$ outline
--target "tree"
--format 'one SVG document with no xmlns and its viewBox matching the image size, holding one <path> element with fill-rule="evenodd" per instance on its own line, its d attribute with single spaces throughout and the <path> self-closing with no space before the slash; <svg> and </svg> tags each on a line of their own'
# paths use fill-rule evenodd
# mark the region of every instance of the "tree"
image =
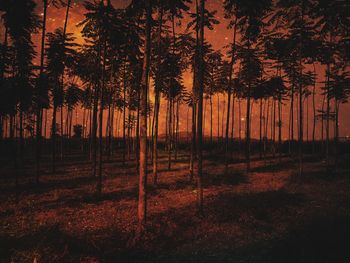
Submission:
<svg viewBox="0 0 350 263">
<path fill-rule="evenodd" d="M 231 96 L 233 84 L 233 75 L 234 67 L 236 56 L 236 51 L 237 47 L 236 46 L 237 30 L 238 14 L 236 13 L 238 8 L 236 3 L 233 2 L 235 1 L 225 0 L 224 5 L 227 19 L 234 16 L 234 20 L 230 21 L 228 28 L 233 28 L 233 40 L 229 54 L 231 58 L 229 70 L 229 77 L 227 85 L 227 102 L 228 100 L 226 119 L 225 145 L 225 174 L 228 170 L 228 159 L 229 137 L 229 124 L 230 120 L 231 102 Z M 232 135 L 233 133 L 234 117 L 232 117 Z"/>
<path fill-rule="evenodd" d="M 40 166 L 40 160 L 41 142 L 42 122 L 43 108 L 48 108 L 48 101 L 47 78 L 44 74 L 44 66 L 45 50 L 46 28 L 47 14 L 48 2 L 47 0 L 43 0 L 43 12 L 42 29 L 41 44 L 40 63 L 40 67 L 39 78 L 37 88 L 35 102 L 36 100 L 36 160 L 36 173 L 37 181 L 39 180 Z M 57 8 L 58 4 L 62 4 L 62 0 L 54 0 L 50 3 Z"/>
<path fill-rule="evenodd" d="M 245 86 L 245 90 L 244 93 L 247 100 L 246 121 L 246 128 L 245 137 L 246 143 L 245 147 L 246 161 L 246 170 L 248 174 L 250 170 L 250 137 L 251 129 L 250 127 L 251 105 L 250 101 L 252 96 L 252 91 L 254 87 L 258 85 L 258 82 L 261 77 L 261 62 L 259 58 L 258 50 L 251 48 L 249 43 L 247 47 L 242 47 L 239 52 L 239 56 L 241 60 L 242 67 L 240 73 L 239 78 Z"/>
<path fill-rule="evenodd" d="M 338 96 L 331 95 L 331 79 L 335 80 L 337 77 L 334 78 L 334 73 L 336 72 L 340 73 L 340 79 L 344 79 L 344 75 L 342 76 L 342 71 L 337 70 L 336 61 L 339 59 L 337 55 L 342 45 L 341 43 L 348 32 L 349 25 L 348 12 L 350 8 L 348 1 L 335 1 L 326 0 L 322 1 L 316 1 L 314 6 L 310 11 L 310 16 L 316 20 L 316 22 L 314 26 L 323 45 L 321 51 L 318 55 L 318 59 L 321 63 L 326 65 L 326 72 L 325 92 L 327 102 L 326 103 L 326 168 L 327 172 L 330 172 L 330 151 L 329 147 L 330 141 L 330 119 L 332 118 L 330 108 L 330 100 L 333 96 L 335 98 Z M 347 56 L 343 53 L 346 56 L 340 56 L 340 61 Z"/>
<path fill-rule="evenodd" d="M 299 106 L 298 104 L 299 112 L 299 117 L 298 148 L 299 170 L 298 174 L 301 175 L 303 171 L 303 128 L 304 124 L 303 117 L 303 97 L 305 90 L 304 79 L 305 81 L 304 67 L 304 63 L 307 62 L 310 57 L 310 52 L 316 50 L 313 41 L 313 30 L 312 21 L 309 20 L 311 8 L 312 10 L 313 5 L 312 1 L 304 0 L 291 2 L 287 1 L 277 1 L 277 8 L 281 8 L 278 16 L 282 16 L 287 29 L 286 38 L 291 48 L 289 53 L 294 59 L 291 60 L 292 67 L 289 68 L 292 70 L 292 77 L 295 81 L 297 88 L 298 86 Z"/>
<path fill-rule="evenodd" d="M 98 116 L 99 128 L 99 158 L 98 175 L 96 189 L 97 194 L 100 195 L 102 191 L 102 174 L 103 152 L 103 111 L 105 103 L 104 98 L 105 89 L 107 84 L 107 78 L 109 70 L 111 70 L 111 66 L 108 62 L 113 61 L 113 59 L 109 60 L 110 56 L 114 58 L 111 49 L 119 48 L 120 44 L 116 35 L 119 36 L 124 28 L 120 27 L 122 17 L 114 8 L 108 0 L 106 4 L 102 1 L 98 3 L 85 2 L 84 6 L 87 10 L 84 20 L 78 25 L 82 26 L 82 35 L 88 39 L 92 39 L 91 45 L 97 56 L 97 70 L 99 73 L 99 78 L 96 79 L 94 100 L 93 143 L 94 160 L 93 171 L 94 176 L 96 172 L 97 156 L 97 119 L 98 103 L 99 105 L 99 112 Z"/>
<path fill-rule="evenodd" d="M 326 95 L 331 97 L 328 99 L 334 99 L 335 103 L 334 104 L 334 122 L 335 132 L 334 136 L 335 152 L 335 169 L 337 169 L 338 157 L 338 153 L 339 131 L 339 115 L 340 105 L 347 102 L 348 97 L 349 97 L 350 75 L 346 68 L 345 64 L 339 63 L 341 64 L 337 64 L 330 74 L 329 81 L 327 87 Z"/>
<path fill-rule="evenodd" d="M 261 71 L 260 69 L 261 65 L 259 59 L 258 50 L 254 45 L 257 41 L 264 23 L 263 19 L 271 9 L 272 4 L 272 0 L 266 0 L 257 2 L 253 0 L 245 1 L 240 1 L 228 0 L 224 2 L 226 11 L 230 14 L 234 13 L 237 19 L 230 25 L 237 25 L 241 36 L 241 48 L 239 52 L 242 65 L 242 69 L 240 73 L 247 88 L 247 92 L 246 129 L 246 153 L 247 173 L 250 169 L 250 112 L 251 108 L 250 101 L 252 85 L 255 85 Z"/>
<path fill-rule="evenodd" d="M 18 105 L 19 117 L 19 128 L 20 138 L 19 157 L 20 165 L 23 165 L 24 138 L 23 133 L 24 130 L 23 125 L 23 113 L 30 109 L 33 90 L 33 65 L 32 61 L 35 55 L 34 45 L 32 41 L 32 34 L 37 32 L 40 25 L 39 18 L 35 13 L 36 3 L 31 0 L 22 0 L 15 3 L 9 1 L 4 5 L 5 9 L 5 12 L 3 16 L 5 27 L 12 41 L 14 55 L 14 59 L 12 71 L 14 76 L 13 79 L 13 87 L 17 96 L 16 99 L 16 104 Z M 11 117 L 13 120 L 14 116 L 12 113 Z"/>
<path fill-rule="evenodd" d="M 199 36 L 198 59 L 198 105 L 197 128 L 197 157 L 198 159 L 196 175 L 197 179 L 197 199 L 199 212 L 203 214 L 203 186 L 202 182 L 203 172 L 202 168 L 203 164 L 203 154 L 202 150 L 203 136 L 202 126 L 203 120 L 203 99 L 204 77 L 204 54 L 203 50 L 204 44 L 204 25 L 205 19 L 204 15 L 205 5 L 205 0 L 200 0 L 200 11 Z"/>
<path fill-rule="evenodd" d="M 210 108 L 210 143 L 212 146 L 213 138 L 213 109 L 212 96 L 216 93 L 221 91 L 223 87 L 222 82 L 223 78 L 228 76 L 227 74 L 223 74 L 222 67 L 223 69 L 223 63 L 222 59 L 223 55 L 219 51 L 215 51 L 208 54 L 206 58 L 205 69 L 205 93 L 209 96 Z"/>
<path fill-rule="evenodd" d="M 76 39 L 70 34 L 64 34 L 62 28 L 58 28 L 52 33 L 47 33 L 46 62 L 46 73 L 48 80 L 48 84 L 51 94 L 53 111 L 51 129 L 52 151 L 52 171 L 55 172 L 56 168 L 56 149 L 57 127 L 57 110 L 59 107 L 63 107 L 64 101 L 64 89 L 62 79 L 64 73 L 65 65 L 69 68 L 75 67 L 74 66 L 73 60 L 76 60 L 74 48 L 76 48 L 76 44 L 72 42 Z M 61 134 L 63 134 L 63 127 L 61 126 L 62 131 Z"/>
<path fill-rule="evenodd" d="M 195 138 L 198 133 L 197 126 L 199 108 L 197 108 L 198 100 L 201 95 L 199 95 L 200 83 L 198 77 L 202 73 L 204 78 L 204 72 L 199 74 L 200 68 L 200 59 L 199 49 L 202 49 L 203 59 L 203 70 L 205 70 L 205 62 L 204 56 L 209 54 L 209 50 L 210 46 L 205 42 L 204 35 L 202 43 L 201 45 L 201 25 L 202 23 L 204 28 L 208 28 L 209 30 L 213 30 L 215 24 L 219 24 L 219 21 L 215 19 L 216 11 L 208 11 L 204 6 L 202 11 L 202 3 L 200 3 L 196 0 L 195 8 L 196 12 L 191 14 L 192 20 L 187 24 L 187 29 L 193 28 L 195 31 L 195 40 L 193 60 L 192 61 L 193 75 L 192 96 L 193 94 L 192 105 L 192 137 L 191 144 L 190 167 L 190 177 L 192 181 L 194 164 L 195 160 L 198 156 L 196 148 L 196 142 L 199 140 Z"/>
<path fill-rule="evenodd" d="M 149 84 L 148 81 L 150 65 L 151 36 L 152 11 L 151 0 L 145 0 L 146 9 L 145 12 L 146 19 L 145 30 L 145 35 L 144 56 L 143 61 L 142 74 L 140 94 L 140 114 L 141 118 L 140 123 L 140 153 L 139 161 L 140 159 L 139 174 L 139 189 L 138 212 L 138 222 L 139 220 L 138 230 L 139 234 L 141 234 L 145 226 L 147 211 L 147 144 L 147 104 Z"/>
</svg>

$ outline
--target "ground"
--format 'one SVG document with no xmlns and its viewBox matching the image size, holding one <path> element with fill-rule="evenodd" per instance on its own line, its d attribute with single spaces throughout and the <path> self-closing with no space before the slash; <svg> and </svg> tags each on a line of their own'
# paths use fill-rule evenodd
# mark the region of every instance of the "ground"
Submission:
<svg viewBox="0 0 350 263">
<path fill-rule="evenodd" d="M 104 163 L 103 194 L 98 198 L 95 194 L 96 178 L 92 178 L 90 163 L 71 156 L 58 165 L 58 172 L 51 175 L 48 162 L 41 165 L 44 171 L 39 186 L 35 184 L 34 167 L 29 164 L 20 172 L 17 200 L 13 174 L 6 164 L 0 170 L 0 262 L 33 262 L 35 256 L 38 263 L 45 262 L 289 262 L 350 262 L 350 184 L 348 156 L 343 156 L 338 164 L 339 169 L 326 175 L 323 159 L 306 157 L 303 177 L 297 177 L 297 162 L 288 157 L 259 160 L 258 156 L 253 156 L 251 173 L 246 175 L 243 161 L 235 159 L 229 167 L 230 173 L 224 175 L 224 166 L 218 156 L 207 153 L 204 165 L 204 211 L 203 215 L 197 214 L 195 184 L 188 179 L 188 156 L 181 152 L 171 171 L 167 170 L 166 156 L 162 152 L 160 162 L 159 185 L 152 185 L 151 170 L 149 177 L 148 214 L 146 231 L 141 240 L 134 240 L 137 223 L 137 176 L 134 162 L 130 161 L 123 167 L 121 160 L 115 157 Z"/>
</svg>

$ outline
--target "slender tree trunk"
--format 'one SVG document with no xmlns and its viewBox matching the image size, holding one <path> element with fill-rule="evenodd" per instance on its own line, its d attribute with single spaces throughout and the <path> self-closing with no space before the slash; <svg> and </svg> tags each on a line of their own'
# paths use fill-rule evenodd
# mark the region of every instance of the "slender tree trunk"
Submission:
<svg viewBox="0 0 350 263">
<path fill-rule="evenodd" d="M 224 95 L 224 100 L 222 109 L 221 118 L 221 137 L 223 141 L 224 138 L 224 130 L 225 116 L 226 100 L 225 96 Z"/>
<path fill-rule="evenodd" d="M 241 141 L 241 120 L 242 122 L 241 115 L 241 99 L 238 99 L 238 106 L 239 110 L 238 108 L 239 116 L 239 141 Z"/>
<path fill-rule="evenodd" d="M 154 112 L 155 110 L 154 125 L 154 129 L 153 148 L 153 183 L 156 184 L 157 184 L 158 180 L 158 147 L 157 149 L 158 143 L 158 134 L 159 118 L 160 100 L 160 96 L 159 91 L 158 89 L 155 93 L 155 105 Z"/>
<path fill-rule="evenodd" d="M 299 139 L 299 150 L 298 148 L 299 155 L 298 153 L 299 161 L 299 176 L 301 176 L 303 172 L 303 86 L 302 79 L 299 84 Z M 300 52 L 299 63 L 300 73 L 300 77 L 301 79 L 303 75 L 302 54 L 302 50 L 303 42 L 302 35 L 300 35 Z M 304 18 L 304 2 L 302 2 L 301 19 L 303 24 Z"/>
<path fill-rule="evenodd" d="M 220 101 L 219 94 L 217 94 L 217 142 L 219 146 L 220 144 Z"/>
<path fill-rule="evenodd" d="M 265 119 L 266 121 L 265 126 L 264 130 L 265 128 L 264 137 L 264 161 L 266 165 L 266 155 L 267 149 L 268 137 L 268 133 L 269 117 L 270 101 L 270 99 L 267 99 L 266 115 Z"/>
<path fill-rule="evenodd" d="M 229 155 L 228 157 L 229 143 L 229 124 L 230 120 L 231 102 L 231 96 L 232 80 L 234 68 L 234 63 L 236 47 L 236 36 L 237 20 L 237 16 L 236 16 L 234 24 L 233 40 L 232 49 L 231 59 L 230 66 L 229 79 L 227 91 L 227 97 L 228 101 L 227 108 L 226 125 L 225 140 L 225 173 L 229 172 L 228 171 L 228 161 Z"/>
<path fill-rule="evenodd" d="M 116 120 L 115 127 L 115 137 L 117 141 L 117 146 L 119 146 L 119 142 L 118 144 L 119 138 L 119 131 L 120 125 L 119 127 L 120 117 L 120 111 L 118 107 L 117 109 L 116 118 L 115 122 Z"/>
<path fill-rule="evenodd" d="M 139 91 L 138 94 L 138 101 L 137 118 L 137 122 L 135 135 L 136 139 L 136 166 L 138 172 L 139 166 L 139 139 L 140 121 L 140 97 L 141 95 Z M 147 132 L 146 135 L 147 137 Z"/>
<path fill-rule="evenodd" d="M 131 112 L 130 107 L 128 110 L 128 117 L 127 134 L 127 158 L 129 162 L 130 160 L 131 143 L 132 130 L 131 132 L 131 130 L 133 126 L 134 126 Z"/>
<path fill-rule="evenodd" d="M 126 72 L 125 65 L 124 65 L 123 88 L 123 126 L 122 124 L 123 130 L 122 134 L 123 138 L 123 144 L 122 142 L 123 150 L 122 158 L 123 166 L 125 166 L 126 152 L 126 136 L 125 132 L 126 126 L 125 127 L 126 121 Z"/>
<path fill-rule="evenodd" d="M 105 73 L 106 55 L 106 51 L 107 49 L 106 44 L 106 40 L 103 40 L 103 54 L 101 72 L 101 78 L 102 84 L 101 82 L 100 101 L 99 122 L 99 163 L 98 178 L 96 187 L 96 191 L 99 197 L 101 195 L 102 191 L 102 179 L 103 173 L 102 175 L 103 157 L 103 119 L 104 101 L 105 81 Z"/>
<path fill-rule="evenodd" d="M 17 200 L 18 192 L 18 183 L 19 185 L 18 176 L 18 162 L 17 157 L 18 159 L 17 152 L 17 145 L 15 137 L 15 116 L 14 114 L 10 114 L 9 127 L 9 135 L 11 144 L 12 152 L 12 158 L 15 170 L 15 182 L 16 194 L 16 198 Z"/>
<path fill-rule="evenodd" d="M 110 131 L 109 136 L 110 143 L 109 141 L 110 147 L 110 155 L 113 156 L 114 152 L 113 150 L 114 148 L 115 137 L 114 130 L 115 109 L 115 105 L 113 102 L 112 106 L 111 123 Z"/>
<path fill-rule="evenodd" d="M 20 104 L 19 117 L 19 164 L 20 168 L 23 168 L 24 162 L 24 141 L 23 130 L 24 132 L 23 125 L 23 110 L 21 105 Z M 37 183 L 39 182 L 38 179 L 39 178 L 35 178 L 37 179 Z"/>
<path fill-rule="evenodd" d="M 234 124 L 235 110 L 235 95 L 236 94 L 232 93 L 232 106 L 231 121 L 231 143 L 233 146 L 234 138 L 234 126 L 235 128 Z M 233 152 L 231 149 L 231 153 Z"/>
<path fill-rule="evenodd" d="M 207 100 L 208 99 L 204 98 L 204 106 L 203 119 L 206 120 L 206 114 L 207 104 Z M 205 144 L 205 132 L 206 124 L 204 120 L 203 125 L 203 135 L 204 137 L 203 138 Z"/>
<path fill-rule="evenodd" d="M 176 104 L 176 119 L 175 136 L 175 161 L 177 161 L 178 150 L 179 138 L 179 102 L 177 99 Z"/>
<path fill-rule="evenodd" d="M 273 152 L 272 150 L 273 156 L 273 158 L 275 158 L 276 148 L 275 150 L 276 144 L 276 102 L 274 98 L 273 101 L 273 111 L 271 112 L 272 116 L 271 129 L 272 142 L 272 146 Z"/>
<path fill-rule="evenodd" d="M 93 107 L 89 109 L 89 144 L 90 142 L 89 149 L 89 158 L 90 162 L 92 160 L 93 150 L 93 124 L 92 126 L 93 120 L 93 113 L 94 109 L 93 111 L 94 106 L 92 105 L 90 106 Z"/>
<path fill-rule="evenodd" d="M 167 101 L 166 109 L 166 113 L 165 120 L 166 118 L 165 125 L 165 149 L 167 152 L 169 143 L 168 141 L 169 137 L 168 139 L 169 133 L 169 108 L 170 110 L 169 98 Z"/>
<path fill-rule="evenodd" d="M 199 62 L 199 55 L 198 53 L 200 41 L 199 36 L 199 29 L 200 28 L 196 27 L 196 41 L 195 56 L 195 60 L 193 72 L 193 76 L 192 97 L 192 139 L 191 144 L 190 165 L 189 171 L 190 173 L 190 179 L 192 182 L 194 175 L 194 164 L 197 158 L 197 149 L 196 145 L 197 139 L 196 134 L 197 136 L 197 100 L 199 87 L 198 86 L 198 76 L 199 66 L 198 68 Z M 196 0 L 196 15 L 197 21 L 199 18 L 199 11 L 198 0 Z"/>
<path fill-rule="evenodd" d="M 245 147 L 246 155 L 246 173 L 249 174 L 250 172 L 250 111 L 251 89 L 251 84 L 250 77 L 248 82 L 247 99 L 246 118 L 246 143 Z M 248 53 L 250 49 L 250 44 L 248 40 Z"/>
<path fill-rule="evenodd" d="M 278 102 L 278 145 L 279 161 L 281 164 L 282 152 L 282 125 L 281 114 L 282 106 L 281 99 L 281 95 L 279 95 Z"/>
<path fill-rule="evenodd" d="M 111 101 L 112 100 L 108 99 L 108 113 L 107 117 L 106 130 L 105 134 L 106 138 L 106 144 L 107 156 L 108 160 L 110 160 L 111 154 L 111 121 L 112 123 L 111 118 Z"/>
<path fill-rule="evenodd" d="M 93 173 L 93 177 L 96 177 L 97 159 L 97 118 L 98 106 L 99 88 L 99 83 L 96 87 L 95 85 L 93 108 L 93 112 L 92 131 L 92 139 L 91 137 L 92 143 L 92 151 Z"/>
<path fill-rule="evenodd" d="M 212 148 L 213 138 L 213 109 L 212 100 L 212 96 L 211 93 L 209 98 L 210 100 L 210 149 Z"/>
<path fill-rule="evenodd" d="M 192 126 L 191 130 L 192 130 L 191 146 L 190 163 L 190 180 L 192 181 L 194 174 L 194 164 L 196 157 L 196 126 L 197 121 L 196 120 L 196 105 L 195 101 L 196 95 L 193 95 L 192 114 Z M 197 90 L 196 89 L 194 84 L 193 90 Z"/>
<path fill-rule="evenodd" d="M 60 154 L 61 156 L 61 160 L 63 160 L 64 142 L 64 135 L 63 118 L 63 103 L 61 106 L 61 150 Z M 65 42 L 67 28 L 68 22 L 69 11 L 71 0 L 67 0 L 67 7 L 66 12 L 65 21 L 63 29 L 63 38 Z M 64 72 L 65 70 L 63 68 L 62 81 L 62 89 L 64 89 Z M 67 123 L 66 124 L 67 126 Z"/>
<path fill-rule="evenodd" d="M 72 138 L 72 128 L 73 124 L 72 126 L 72 121 L 74 109 L 70 111 L 70 115 L 69 130 L 69 138 Z"/>
<path fill-rule="evenodd" d="M 86 108 L 84 107 L 83 111 L 83 115 L 82 130 L 81 146 L 81 150 L 84 155 L 84 140 L 86 136 L 86 118 L 87 120 L 86 115 Z"/>
<path fill-rule="evenodd" d="M 138 228 L 138 233 L 142 233 L 145 225 L 147 212 L 147 188 L 146 190 L 147 182 L 147 109 L 148 87 L 148 82 L 150 63 L 151 36 L 151 23 L 152 15 L 151 0 L 145 0 L 146 6 L 146 17 L 145 40 L 145 49 L 143 65 L 141 87 L 140 91 L 141 95 L 140 105 L 141 107 L 140 116 L 141 114 L 140 123 L 140 157 L 139 180 L 139 189 L 138 212 L 138 219 L 139 223 Z"/>
<path fill-rule="evenodd" d="M 321 133 L 322 153 L 324 153 L 324 108 L 325 104 L 326 94 L 324 94 L 322 101 L 321 116 Z"/>
<path fill-rule="evenodd" d="M 200 24 L 199 29 L 200 27 L 199 52 L 199 69 L 198 80 L 199 88 L 198 93 L 199 97 L 198 104 L 198 119 L 197 126 L 198 124 L 197 133 L 197 156 L 198 160 L 197 167 L 197 198 L 199 213 L 202 214 L 203 212 L 203 193 L 202 176 L 203 178 L 202 169 L 203 155 L 202 150 L 203 132 L 202 128 L 203 120 L 203 102 L 204 68 L 203 54 L 204 38 L 204 20 L 205 0 L 200 0 Z"/>
<path fill-rule="evenodd" d="M 289 153 L 291 154 L 292 150 L 293 151 L 292 147 L 294 143 L 294 83 L 292 83 L 291 92 L 290 110 L 290 116 L 291 122 L 290 120 L 291 125 L 290 132 L 290 138 Z"/>
<path fill-rule="evenodd" d="M 60 116 L 61 128 L 61 132 L 60 149 L 60 158 L 62 162 L 63 159 L 63 154 L 64 148 L 63 150 L 64 144 L 64 133 L 63 116 L 63 103 L 60 107 Z"/>
<path fill-rule="evenodd" d="M 48 110 L 46 108 L 44 111 L 44 117 L 45 115 L 44 119 L 44 123 L 43 134 L 44 132 L 43 137 L 46 138 L 47 132 L 47 114 Z"/>
<path fill-rule="evenodd" d="M 340 102 L 337 100 L 335 100 L 335 128 L 334 145 L 334 149 L 335 167 L 334 172 L 336 173 L 338 166 L 338 153 L 339 135 L 339 116 Z"/>
<path fill-rule="evenodd" d="M 5 118 L 6 115 L 0 113 L 0 142 L 5 136 L 6 138 L 7 130 L 7 121 Z M 5 26 L 4 39 L 2 53 L 2 57 L 5 58 L 7 54 L 8 42 L 8 30 L 7 26 Z M 0 68 L 0 82 L 1 84 L 5 76 L 5 69 L 6 69 L 4 64 L 3 62 L 4 67 L 2 68 Z M 5 122 L 5 126 L 6 130 L 4 133 L 4 128 L 3 126 Z"/>
<path fill-rule="evenodd" d="M 317 82 L 315 78 L 312 94 L 312 98 L 313 110 L 313 121 L 312 138 L 312 154 L 316 153 L 315 152 L 315 139 L 316 121 L 316 104 L 315 100 L 316 90 L 316 86 Z M 314 73 L 316 79 L 316 70 L 315 63 L 313 63 L 314 69 Z"/>
<path fill-rule="evenodd" d="M 37 101 L 36 118 L 37 122 L 36 127 L 36 182 L 39 183 L 40 167 L 41 136 L 41 128 L 40 130 L 41 125 L 40 120 L 41 122 L 41 105 L 39 95 L 40 97 L 40 92 L 38 92 L 37 95 L 38 96 Z M 44 66 L 44 54 L 45 42 L 46 26 L 47 8 L 47 4 L 48 6 L 47 0 L 43 0 L 43 11 L 42 32 L 41 46 L 40 65 L 40 77 L 42 81 L 43 76 Z M 42 87 L 42 84 L 38 85 Z"/>
<path fill-rule="evenodd" d="M 172 169 L 171 168 L 171 164 L 172 148 L 172 133 L 173 115 L 173 102 L 171 98 L 170 97 L 170 90 L 169 92 L 169 111 L 168 128 L 168 170 Z"/>
<path fill-rule="evenodd" d="M 247 175 L 250 171 L 250 102 L 251 98 L 250 97 L 251 85 L 252 84 L 248 83 L 248 90 L 247 101 L 246 120 L 246 146 L 245 144 L 246 150 L 245 148 L 246 154 L 246 169 Z"/>
<path fill-rule="evenodd" d="M 263 100 L 264 99 L 260 98 L 260 102 L 259 115 L 259 158 L 262 159 L 262 118 Z"/>
<path fill-rule="evenodd" d="M 309 140 L 309 124 L 308 126 L 309 122 L 309 98 L 307 95 L 306 100 L 306 141 L 308 144 Z"/>
<path fill-rule="evenodd" d="M 189 113 L 190 107 L 187 107 L 186 122 L 186 144 L 190 143 L 189 142 L 189 136 L 188 138 L 189 130 Z"/>
<path fill-rule="evenodd" d="M 326 89 L 327 87 L 326 94 L 326 118 L 326 165 L 327 173 L 329 172 L 330 168 L 330 145 L 330 101 L 330 64 L 328 64 L 327 67 L 327 78 Z"/>
</svg>

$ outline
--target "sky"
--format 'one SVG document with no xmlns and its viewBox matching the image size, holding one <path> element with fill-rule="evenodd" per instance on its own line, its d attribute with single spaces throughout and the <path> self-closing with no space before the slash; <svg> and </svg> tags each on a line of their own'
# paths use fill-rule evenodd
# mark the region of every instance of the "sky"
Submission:
<svg viewBox="0 0 350 263">
<path fill-rule="evenodd" d="M 215 50 L 221 50 L 224 54 L 226 50 L 222 49 L 232 41 L 232 29 L 227 29 L 228 20 L 224 19 L 223 4 L 223 0 L 206 0 L 206 8 L 212 11 L 217 9 L 216 19 L 220 21 L 220 24 L 215 26 L 214 30 L 205 30 L 205 39 L 211 44 Z M 84 12 L 83 1 L 79 0 L 72 0 L 72 6 L 69 17 L 67 32 L 74 33 L 77 42 L 81 44 L 84 41 L 80 33 L 81 28 L 76 26 L 84 17 Z M 63 27 L 65 16 L 65 8 L 56 8 L 51 4 L 48 9 L 47 18 L 47 31 L 51 32 L 59 27 Z M 348 114 L 350 107 L 349 103 L 341 106 L 339 119 L 340 129 L 340 137 L 350 136 L 350 122 Z M 213 99 L 213 112 L 214 110 L 213 125 L 214 129 L 213 133 L 216 137 L 217 131 L 217 112 L 218 104 L 220 107 L 220 134 L 222 133 L 221 129 L 222 125 L 222 116 L 226 100 L 222 95 Z M 259 117 L 258 105 L 254 103 L 252 114 L 252 137 L 257 139 L 259 132 Z M 282 131 L 282 138 L 286 139 L 288 135 L 288 130 L 289 102 L 285 101 L 282 107 L 282 117 L 284 121 Z M 310 97 L 309 102 L 305 102 L 305 109 L 309 107 L 309 114 L 308 123 L 305 115 L 305 122 L 304 132 L 309 131 L 308 137 L 311 138 L 312 130 L 312 106 Z M 187 127 L 187 107 L 181 106 L 180 131 L 186 131 Z M 319 94 L 324 77 L 324 68 L 317 64 L 318 79 L 317 90 Z M 160 133 L 164 132 L 165 122 L 165 114 L 161 114 L 166 111 L 165 106 L 165 101 L 161 101 L 160 129 Z M 209 107 L 209 102 L 207 102 L 205 107 L 206 111 L 204 115 L 205 119 L 205 134 L 209 134 L 209 119 L 210 114 Z M 112 4 L 117 8 L 125 8 L 131 0 L 111 0 Z M 241 101 L 241 117 L 242 137 L 244 137 L 245 113 L 245 102 Z M 184 85 L 190 90 L 192 86 L 192 75 L 188 72 L 184 74 Z M 235 136 L 238 137 L 238 131 L 239 121 L 238 114 L 239 110 L 237 101 L 236 100 L 235 111 L 236 116 L 235 121 Z M 185 18 L 176 29 L 177 32 L 182 32 L 188 20 L 188 17 L 185 13 Z M 33 36 L 33 40 L 36 45 L 39 52 L 41 34 L 37 34 Z M 36 0 L 37 4 L 37 13 L 42 17 L 42 1 Z M 316 96 L 316 108 L 320 109 L 322 105 L 322 96 Z M 82 116 L 80 110 L 78 110 L 75 121 L 81 123 Z M 316 129 L 316 136 L 320 137 L 321 126 L 319 122 Z M 0 30 L 1 42 L 3 38 L 3 30 Z M 297 119 L 295 119 L 295 128 L 297 127 Z M 50 111 L 47 119 L 51 118 Z M 194 8 L 192 3 L 191 9 L 193 12 Z M 333 126 L 331 126 L 331 135 L 333 131 Z M 297 116 L 296 110 L 293 116 Z M 305 134 L 305 140 L 308 135 Z"/>
</svg>

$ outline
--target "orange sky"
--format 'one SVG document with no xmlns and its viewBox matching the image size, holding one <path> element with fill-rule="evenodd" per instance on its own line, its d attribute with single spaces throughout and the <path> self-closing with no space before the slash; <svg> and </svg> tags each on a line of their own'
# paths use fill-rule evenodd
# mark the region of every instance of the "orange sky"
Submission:
<svg viewBox="0 0 350 263">
<path fill-rule="evenodd" d="M 228 22 L 223 17 L 223 13 L 222 0 L 207 0 L 206 7 L 210 10 L 217 10 L 218 12 L 216 17 L 221 23 L 215 27 L 213 31 L 206 30 L 205 35 L 207 41 L 211 43 L 215 49 L 221 49 L 231 42 L 232 32 L 226 28 Z M 85 11 L 82 5 L 83 1 L 77 0 L 73 1 L 73 5 L 70 13 L 67 32 L 72 32 L 76 36 L 79 43 L 83 42 L 80 32 L 80 28 L 76 26 L 82 19 Z M 59 27 L 63 27 L 65 15 L 65 8 L 56 8 L 51 5 L 48 9 L 48 16 L 47 27 L 48 33 Z M 349 118 L 346 112 L 349 112 L 350 108 L 349 104 L 341 105 L 340 119 L 339 117 L 340 127 L 340 136 L 350 136 L 350 127 Z M 257 138 L 259 133 L 258 126 L 259 122 L 258 118 L 259 114 L 258 109 L 258 105 L 254 103 L 252 115 L 252 137 Z M 283 106 L 283 121 L 282 137 L 287 139 L 288 133 L 288 127 L 289 105 Z M 186 131 L 186 117 L 187 109 L 184 105 L 181 111 L 180 131 Z M 213 133 L 216 137 L 217 131 L 217 98 L 215 95 L 214 104 Z M 165 101 L 162 101 L 161 118 L 160 129 L 162 134 L 165 124 Z M 209 136 L 209 102 L 208 102 L 205 115 L 205 132 Z M 112 0 L 112 4 L 118 8 L 123 8 L 128 4 L 129 0 Z M 185 73 L 184 78 L 184 83 L 186 87 L 190 89 L 192 85 L 191 73 Z M 312 106 L 310 97 L 309 110 L 309 138 L 311 138 L 312 128 Z M 242 137 L 244 137 L 245 113 L 245 104 L 242 100 Z M 238 137 L 238 103 L 236 103 L 235 113 L 236 111 L 235 126 L 235 136 Z M 321 66 L 318 66 L 318 78 L 319 83 L 323 80 L 324 70 Z M 220 95 L 220 120 L 224 107 L 224 97 Z M 42 1 L 36 0 L 38 4 L 37 12 L 40 16 L 42 13 Z M 33 36 L 34 43 L 39 47 L 40 34 Z M 321 97 L 317 95 L 317 108 L 320 108 L 322 104 Z M 316 130 L 318 138 L 321 128 L 319 123 Z M 81 122 L 81 113 L 79 110 L 78 115 L 78 122 Z M 185 14 L 185 20 L 181 23 L 185 26 L 187 18 Z M 3 30 L 1 30 L 1 41 L 3 38 Z M 295 119 L 295 130 L 297 128 L 297 120 Z M 184 28 L 177 28 L 178 31 L 182 31 Z M 221 132 L 221 119 L 220 121 L 220 134 Z M 48 119 L 52 118 L 48 113 Z M 305 129 L 305 140 L 306 138 L 306 126 Z M 305 126 L 306 124 L 306 118 L 305 116 Z M 318 84 L 318 87 L 323 84 Z M 296 111 L 294 116 L 297 116 Z M 298 133 L 295 131 L 295 136 Z"/>
</svg>

